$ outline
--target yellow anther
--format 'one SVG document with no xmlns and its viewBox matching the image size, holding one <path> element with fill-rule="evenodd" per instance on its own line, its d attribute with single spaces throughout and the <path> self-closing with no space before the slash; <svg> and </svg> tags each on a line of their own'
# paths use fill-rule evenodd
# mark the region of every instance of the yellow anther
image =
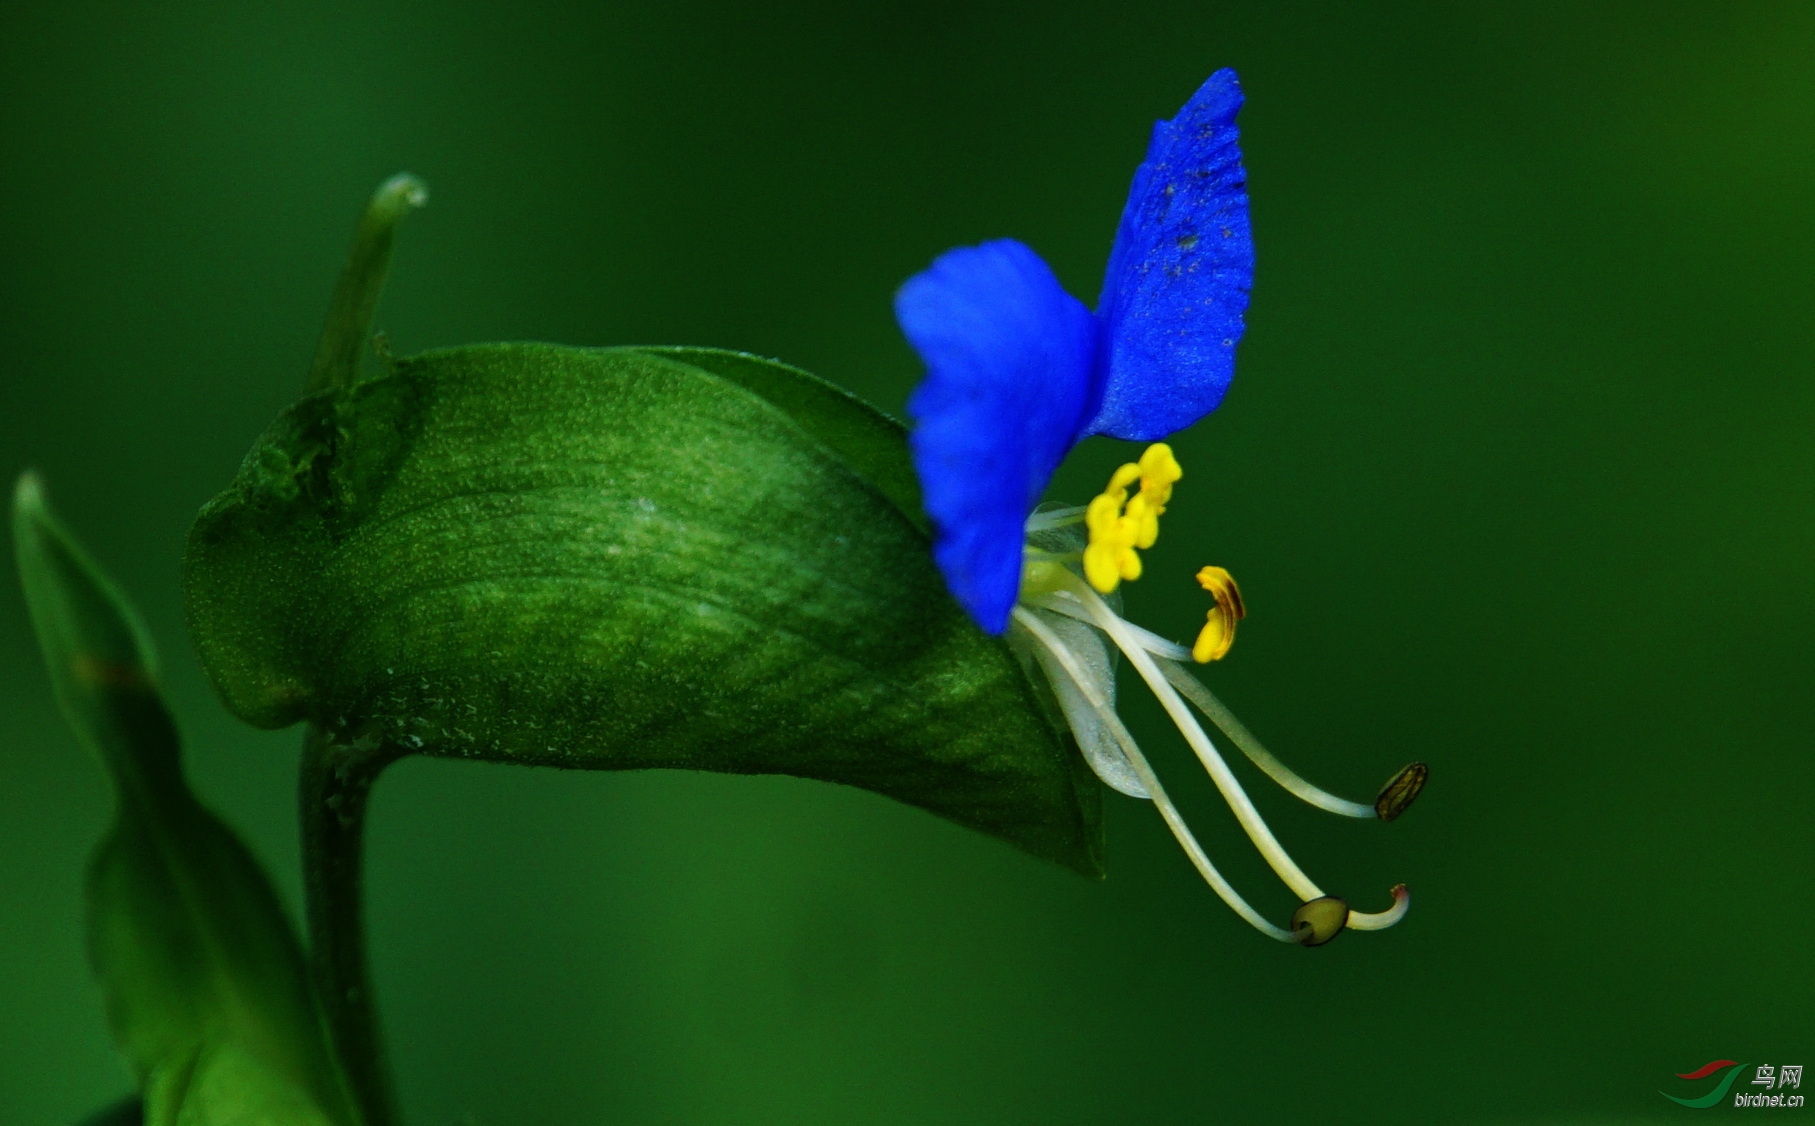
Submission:
<svg viewBox="0 0 1815 1126">
<path fill-rule="evenodd" d="M 1207 620 L 1192 649 L 1192 657 L 1200 664 L 1220 659 L 1228 652 L 1235 638 L 1237 623 L 1247 615 L 1238 586 L 1230 573 L 1221 567 L 1207 566 L 1199 571 L 1196 577 L 1201 587 L 1213 595 L 1216 605 L 1207 615 Z"/>
<path fill-rule="evenodd" d="M 1164 512 L 1164 506 L 1169 503 L 1172 487 L 1182 476 L 1182 470 L 1168 445 L 1156 442 L 1148 447 L 1139 462 L 1142 495 L 1147 497 L 1157 514 Z"/>
<path fill-rule="evenodd" d="M 1158 538 L 1158 521 L 1171 497 L 1172 486 L 1183 474 L 1170 448 L 1161 442 L 1149 446 L 1138 463 L 1128 463 L 1116 468 L 1104 492 L 1092 500 L 1085 514 L 1090 541 L 1083 554 L 1086 579 L 1101 593 L 1112 593 L 1120 582 L 1138 580 L 1143 570 L 1137 550 L 1151 548 Z M 1130 500 L 1127 492 L 1138 480 L 1141 491 Z"/>
<path fill-rule="evenodd" d="M 1124 532 L 1125 519 L 1120 515 L 1126 489 L 1104 493 L 1094 498 L 1086 511 L 1086 523 L 1090 539 L 1083 553 L 1083 564 L 1086 578 L 1095 589 L 1104 593 L 1112 592 L 1123 578 L 1124 560 L 1132 557 L 1138 566 L 1138 559 L 1133 550 L 1133 536 Z"/>
<path fill-rule="evenodd" d="M 1124 519 L 1128 525 L 1131 544 L 1134 548 L 1145 549 L 1151 547 L 1157 538 L 1159 512 L 1149 503 L 1145 492 L 1134 496 L 1126 505 Z"/>
</svg>

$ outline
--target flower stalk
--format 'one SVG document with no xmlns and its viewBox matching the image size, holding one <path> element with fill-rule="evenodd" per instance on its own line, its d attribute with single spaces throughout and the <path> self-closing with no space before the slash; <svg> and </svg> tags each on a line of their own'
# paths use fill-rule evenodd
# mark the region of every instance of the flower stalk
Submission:
<svg viewBox="0 0 1815 1126">
<path fill-rule="evenodd" d="M 385 748 L 338 743 L 320 725 L 310 724 L 305 734 L 299 788 L 310 975 L 320 1000 L 327 1037 L 355 1099 L 363 1126 L 396 1126 L 398 1115 L 378 1023 L 364 935 L 363 898 L 363 841 L 366 809 L 372 783 L 397 754 Z"/>
<path fill-rule="evenodd" d="M 365 941 L 363 905 L 363 839 L 366 807 L 372 783 L 401 753 L 375 740 L 340 743 L 318 723 L 307 725 L 300 767 L 299 792 L 310 975 L 321 1002 L 326 1035 L 352 1092 L 364 1126 L 395 1126 L 398 1113 L 378 1024 Z M 405 215 L 427 203 L 427 187 L 414 176 L 402 172 L 381 184 L 367 202 L 333 295 L 304 391 L 342 390 L 356 382 L 361 353 L 369 346 L 376 309 L 388 272 L 397 226 Z"/>
</svg>

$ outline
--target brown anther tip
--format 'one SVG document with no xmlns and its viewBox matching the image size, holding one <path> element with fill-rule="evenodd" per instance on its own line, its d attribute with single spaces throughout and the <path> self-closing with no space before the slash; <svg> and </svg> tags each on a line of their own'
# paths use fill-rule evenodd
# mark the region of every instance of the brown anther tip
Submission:
<svg viewBox="0 0 1815 1126">
<path fill-rule="evenodd" d="M 1349 908 L 1343 899 L 1332 896 L 1325 896 L 1302 904 L 1291 915 L 1291 933 L 1300 944 L 1309 947 L 1324 945 L 1341 933 L 1347 923 Z"/>
<path fill-rule="evenodd" d="M 1423 762 L 1412 762 L 1403 768 L 1390 779 L 1380 791 L 1374 804 L 1375 812 L 1381 820 L 1390 822 L 1403 814 L 1413 803 L 1427 782 L 1430 768 Z"/>
</svg>

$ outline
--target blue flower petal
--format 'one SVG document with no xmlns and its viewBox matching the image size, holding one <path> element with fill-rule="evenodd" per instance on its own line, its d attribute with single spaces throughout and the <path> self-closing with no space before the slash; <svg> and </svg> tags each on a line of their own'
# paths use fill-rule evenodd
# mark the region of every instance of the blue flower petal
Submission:
<svg viewBox="0 0 1815 1126">
<path fill-rule="evenodd" d="M 1234 121 L 1243 99 L 1234 71 L 1226 69 L 1214 73 L 1173 120 L 1156 123 L 1146 159 L 1136 172 L 1112 252 L 1098 309 L 1109 330 L 1109 364 L 1101 408 L 1087 432 L 1140 441 L 1156 440 L 1191 424 L 1218 406 L 1232 377 L 1235 346 L 1242 334 L 1254 267 L 1245 180 Z"/>
<path fill-rule="evenodd" d="M 1057 467 L 1096 410 L 1100 395 L 1097 321 L 1081 302 L 1065 292 L 1046 264 L 1028 247 L 1010 239 L 950 251 L 903 285 L 895 299 L 897 321 L 929 370 L 909 402 L 912 453 L 935 534 L 934 557 L 955 597 L 985 631 L 1004 632 L 1019 589 L 1025 521 Z"/>
</svg>

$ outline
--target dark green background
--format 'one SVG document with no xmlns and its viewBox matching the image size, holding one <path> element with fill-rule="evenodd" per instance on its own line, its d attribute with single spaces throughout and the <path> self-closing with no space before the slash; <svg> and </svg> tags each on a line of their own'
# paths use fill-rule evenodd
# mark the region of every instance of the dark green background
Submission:
<svg viewBox="0 0 1815 1126">
<path fill-rule="evenodd" d="M 1257 938 L 1201 886 L 1149 807 L 1111 800 L 1109 881 L 1096 885 L 872 795 L 788 779 L 546 773 L 428 761 L 406 763 L 380 784 L 371 841 L 373 951 L 404 1104 L 413 1123 L 1115 1123 L 1312 1120 L 1611 1121 L 1689 1116 L 1656 1093 L 1710 1058 L 1812 1064 L 1810 639 L 1815 635 L 1815 409 L 1810 312 L 1815 298 L 1815 9 L 1801 5 L 763 4 L 81 3 L 0 7 L 0 470 L 41 467 L 65 516 L 142 604 L 161 643 L 200 790 L 243 829 L 295 902 L 294 734 L 245 731 L 215 706 L 185 643 L 175 567 L 188 520 L 299 385 L 357 207 L 380 178 L 404 168 L 424 176 L 435 198 L 406 228 L 382 321 L 399 351 L 488 339 L 727 345 L 787 358 L 897 411 L 919 372 L 888 311 L 893 287 L 947 246 L 1012 233 L 1090 298 L 1145 134 L 1218 65 L 1237 66 L 1260 268 L 1236 385 L 1222 411 L 1175 441 L 1187 475 L 1129 614 L 1165 634 L 1188 637 L 1206 606 L 1189 573 L 1217 561 L 1241 578 L 1253 615 L 1211 681 L 1259 734 L 1312 778 L 1359 797 L 1413 756 L 1435 774 L 1420 807 L 1394 826 L 1336 822 L 1256 784 L 1260 804 L 1310 872 L 1372 908 L 1403 878 L 1417 898 L 1405 925 L 1308 953 Z M 0 613 L 0 1122 L 66 1122 L 126 1088 L 79 951 L 79 872 L 106 810 L 101 778 L 60 724 L 11 582 Z M 1149 704 L 1131 713 L 1225 869 L 1273 916 L 1291 909 Z M 1076 453 L 1054 491 L 1082 500 L 1122 453 L 1103 443 Z"/>
</svg>

